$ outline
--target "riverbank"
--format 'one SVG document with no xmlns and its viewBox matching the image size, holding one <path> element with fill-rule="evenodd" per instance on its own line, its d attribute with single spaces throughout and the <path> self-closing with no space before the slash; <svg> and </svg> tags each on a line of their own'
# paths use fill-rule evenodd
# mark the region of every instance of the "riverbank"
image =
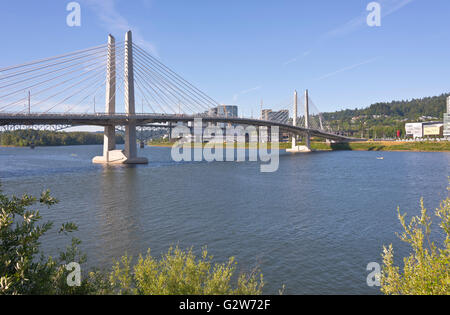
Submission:
<svg viewBox="0 0 450 315">
<path fill-rule="evenodd" d="M 387 141 L 378 142 L 371 141 L 373 142 L 355 142 L 330 144 L 323 142 L 312 142 L 311 145 L 312 150 L 319 151 L 378 151 L 417 152 L 450 152 L 450 141 L 442 142 L 393 142 Z M 70 146 L 85 145 L 101 145 L 102 143 L 85 143 L 59 144 L 37 145 L 35 146 L 65 146 L 72 145 Z M 154 147 L 172 147 L 175 142 L 151 142 L 146 145 Z M 0 148 L 5 148 L 26 147 L 30 144 L 24 145 L 0 145 Z M 291 143 L 279 143 L 279 148 L 283 150 L 291 148 Z M 246 144 L 234 144 L 234 148 L 248 149 L 249 147 L 248 143 Z M 194 147 L 203 147 L 207 144 L 194 144 Z M 263 144 L 270 149 L 271 147 L 271 143 L 267 144 Z M 260 144 L 258 144 L 259 149 Z"/>
<path fill-rule="evenodd" d="M 28 147 L 32 145 L 36 147 L 45 146 L 64 146 L 87 145 L 103 145 L 104 137 L 102 133 L 80 132 L 62 132 L 39 130 L 15 130 L 17 131 L 4 132 L 0 133 L 0 147 Z M 120 135 L 116 135 L 116 143 L 123 144 L 125 139 Z"/>
<path fill-rule="evenodd" d="M 398 151 L 400 152 L 404 151 L 419 152 L 450 152 L 450 141 L 440 142 L 406 142 L 384 141 L 370 141 L 368 142 L 358 142 L 342 143 L 330 144 L 323 142 L 311 142 L 311 149 L 318 151 L 340 151 L 344 150 L 349 151 Z M 157 147 L 172 147 L 175 142 L 151 142 L 147 145 Z M 279 143 L 279 149 L 286 149 L 291 148 L 291 143 Z M 249 148 L 249 145 L 235 144 L 234 148 Z M 271 147 L 270 142 L 267 147 Z M 195 146 L 201 146 L 199 144 Z"/>
<path fill-rule="evenodd" d="M 450 141 L 438 142 L 407 142 L 385 141 L 371 141 L 369 142 L 354 142 L 348 143 L 328 144 L 324 143 L 318 144 L 316 143 L 315 145 L 320 148 L 324 148 L 330 150 L 340 150 L 363 151 L 394 151 L 431 152 L 450 152 Z"/>
</svg>

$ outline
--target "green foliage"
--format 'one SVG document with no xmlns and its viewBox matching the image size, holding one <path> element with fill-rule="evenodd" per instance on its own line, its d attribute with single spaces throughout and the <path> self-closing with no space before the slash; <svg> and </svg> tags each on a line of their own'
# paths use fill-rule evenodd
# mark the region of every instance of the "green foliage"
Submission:
<svg viewBox="0 0 450 315">
<path fill-rule="evenodd" d="M 17 130 L 15 131 L 0 133 L 0 145 L 7 146 L 29 146 L 32 142 L 37 146 L 58 146 L 81 145 L 88 145 L 103 144 L 103 133 L 75 132 L 60 132 L 48 131 L 26 130 Z M 117 144 L 123 144 L 124 142 L 123 137 L 117 134 L 116 139 Z"/>
<path fill-rule="evenodd" d="M 39 200 L 34 197 L 27 195 L 9 198 L 0 192 L 0 294 L 70 294 L 88 292 L 88 287 L 86 283 L 77 288 L 71 288 L 66 285 L 66 277 L 68 273 L 65 269 L 66 263 L 77 262 L 81 264 L 85 261 L 85 257 L 80 254 L 77 248 L 80 242 L 76 239 L 72 239 L 72 244 L 68 247 L 66 252 L 62 252 L 57 260 L 50 257 L 45 259 L 40 250 L 40 238 L 52 229 L 53 224 L 50 222 L 38 224 L 41 218 L 38 210 L 28 210 L 37 204 L 50 207 L 58 202 L 47 190 L 40 196 Z M 68 223 L 62 226 L 60 233 L 68 233 L 77 229 L 74 224 Z"/>
<path fill-rule="evenodd" d="M 411 100 L 395 101 L 388 103 L 376 103 L 365 109 L 345 110 L 329 113 L 323 113 L 325 120 L 346 120 L 358 116 L 365 116 L 382 115 L 405 118 L 412 120 L 414 120 L 421 116 L 442 117 L 446 109 L 446 99 L 450 94 L 447 93 L 437 96 Z"/>
<path fill-rule="evenodd" d="M 450 152 L 450 142 L 446 141 L 440 142 L 390 142 L 382 141 L 380 142 L 361 142 L 339 143 L 334 144 L 318 143 L 312 143 L 312 148 L 318 150 L 337 150 L 335 151 L 343 150 L 366 151 L 404 151 L 427 152 Z"/>
<path fill-rule="evenodd" d="M 398 209 L 398 216 L 404 230 L 399 236 L 402 241 L 410 245 L 413 251 L 410 256 L 403 259 L 404 266 L 402 270 L 394 264 L 394 252 L 392 243 L 388 248 L 384 247 L 383 258 L 383 268 L 381 278 L 381 291 L 386 294 L 393 295 L 450 295 L 450 198 L 446 198 L 441 204 L 435 214 L 441 220 L 439 225 L 442 230 L 445 237 L 443 241 L 443 248 L 439 248 L 430 239 L 432 221 L 421 199 L 421 215 L 412 218 L 409 224 L 406 223 L 406 215 L 402 215 Z"/>
<path fill-rule="evenodd" d="M 450 94 L 446 93 L 438 96 L 417 99 L 379 103 L 374 104 L 367 108 L 363 109 L 349 109 L 327 113 L 323 113 L 323 116 L 328 125 L 334 130 L 345 131 L 354 136 L 359 136 L 363 135 L 366 138 L 377 138 L 386 137 L 395 138 L 397 135 L 397 130 L 401 130 L 403 137 L 405 134 L 405 123 L 416 121 L 423 116 L 428 117 L 432 117 L 432 120 L 442 119 L 443 115 L 446 110 L 446 99 Z"/>
<path fill-rule="evenodd" d="M 226 295 L 230 294 L 243 295 L 257 295 L 262 293 L 263 284 L 263 276 L 255 271 L 251 275 L 242 274 L 237 279 L 237 285 L 233 287 L 232 280 L 236 270 L 236 263 L 233 257 L 226 263 L 214 264 L 206 249 L 203 250 L 201 257 L 197 259 L 192 250 L 182 251 L 177 247 L 171 249 L 159 260 L 153 258 L 148 250 L 146 257 L 140 256 L 135 266 L 131 266 L 131 257 L 125 256 L 114 265 L 110 277 L 110 282 L 115 293 L 122 294 L 155 295 Z"/>
</svg>

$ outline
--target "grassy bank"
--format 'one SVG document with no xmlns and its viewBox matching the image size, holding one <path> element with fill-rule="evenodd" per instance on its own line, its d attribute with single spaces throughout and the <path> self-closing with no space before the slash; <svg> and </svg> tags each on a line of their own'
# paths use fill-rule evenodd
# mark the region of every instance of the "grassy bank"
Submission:
<svg viewBox="0 0 450 315">
<path fill-rule="evenodd" d="M 356 151 L 401 151 L 424 152 L 450 152 L 450 142 L 439 142 L 441 143 L 433 142 L 358 142 L 346 143 L 328 144 L 324 142 L 312 142 L 311 146 L 313 150 L 322 151 L 339 151 L 343 150 Z M 149 142 L 149 146 L 171 147 L 175 142 L 162 141 Z M 287 149 L 291 147 L 291 143 L 280 143 L 279 145 L 280 149 Z M 236 144 L 235 143 L 234 148 L 248 148 L 250 145 Z M 201 146 L 198 143 L 196 147 Z"/>
<path fill-rule="evenodd" d="M 349 143 L 333 144 L 329 145 L 324 143 L 320 144 L 321 147 L 327 146 L 329 150 L 343 150 L 366 151 L 402 151 L 425 152 L 450 152 L 450 142 L 407 142 L 389 142 L 359 142 Z"/>
</svg>

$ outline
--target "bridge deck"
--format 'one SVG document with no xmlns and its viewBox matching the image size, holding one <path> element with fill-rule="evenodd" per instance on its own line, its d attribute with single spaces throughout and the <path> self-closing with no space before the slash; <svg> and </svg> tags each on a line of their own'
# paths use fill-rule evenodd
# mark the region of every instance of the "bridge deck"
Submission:
<svg viewBox="0 0 450 315">
<path fill-rule="evenodd" d="M 137 126 L 145 126 L 149 124 L 163 123 L 191 122 L 200 117 L 204 122 L 211 123 L 227 123 L 242 125 L 247 125 L 269 127 L 275 126 L 279 127 L 281 131 L 296 134 L 304 134 L 308 132 L 311 136 L 318 137 L 338 141 L 352 141 L 361 140 L 331 133 L 321 130 L 309 129 L 277 122 L 246 118 L 235 118 L 215 117 L 204 115 L 177 115 L 155 114 L 137 114 L 133 115 L 121 114 L 106 114 L 104 113 L 90 114 L 14 114 L 0 113 L 0 126 L 5 126 L 18 125 L 22 126 L 45 125 L 57 125 L 80 126 L 92 125 L 95 126 L 123 126 L 127 125 L 131 122 L 135 122 Z"/>
</svg>

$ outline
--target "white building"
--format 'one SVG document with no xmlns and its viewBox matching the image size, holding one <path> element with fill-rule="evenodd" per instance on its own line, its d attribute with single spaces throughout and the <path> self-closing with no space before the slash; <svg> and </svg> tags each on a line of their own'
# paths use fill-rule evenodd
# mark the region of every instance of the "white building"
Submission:
<svg viewBox="0 0 450 315">
<path fill-rule="evenodd" d="M 407 136 L 410 136 L 415 139 L 416 138 L 422 138 L 423 136 L 423 123 L 407 123 L 405 126 Z"/>
<path fill-rule="evenodd" d="M 406 131 L 406 135 L 415 139 L 418 138 L 420 139 L 426 137 L 435 137 L 440 138 L 443 136 L 443 132 L 444 124 L 441 122 L 420 122 L 418 123 L 407 123 L 405 126 Z"/>
</svg>

